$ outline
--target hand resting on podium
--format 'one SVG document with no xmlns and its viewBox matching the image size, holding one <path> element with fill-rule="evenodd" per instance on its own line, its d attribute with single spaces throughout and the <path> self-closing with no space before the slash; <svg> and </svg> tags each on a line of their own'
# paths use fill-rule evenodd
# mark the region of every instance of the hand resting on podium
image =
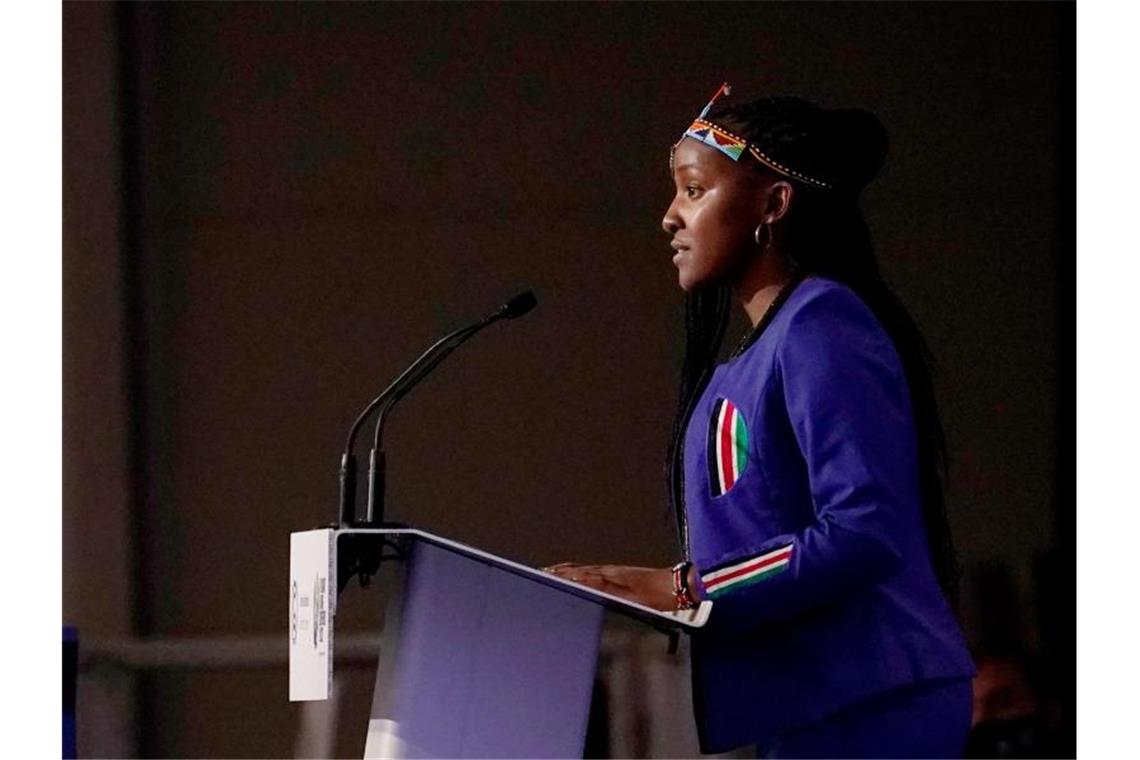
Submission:
<svg viewBox="0 0 1140 760">
<path fill-rule="evenodd" d="M 678 609 L 673 587 L 672 572 L 670 568 L 651 568 L 616 565 L 593 565 L 563 562 L 542 569 L 570 581 L 658 610 L 670 612 Z M 696 571 L 690 566 L 689 588 L 694 588 L 692 574 Z"/>
</svg>

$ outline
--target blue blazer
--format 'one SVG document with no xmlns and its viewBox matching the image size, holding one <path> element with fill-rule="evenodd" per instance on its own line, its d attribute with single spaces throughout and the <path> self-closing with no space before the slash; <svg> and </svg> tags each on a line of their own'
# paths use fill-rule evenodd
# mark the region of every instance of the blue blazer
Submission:
<svg viewBox="0 0 1140 760">
<path fill-rule="evenodd" d="M 927 679 L 972 677 L 974 668 L 958 624 L 938 585 L 929 555 L 921 506 L 915 436 L 906 377 L 891 340 L 865 304 L 846 285 L 812 276 L 793 291 L 758 340 L 741 355 L 717 367 L 692 413 L 685 432 L 683 462 L 687 552 L 701 577 L 696 594 L 715 600 L 707 627 L 692 638 L 694 704 L 702 753 L 721 752 L 744 744 L 769 741 L 783 732 L 809 725 L 873 695 Z"/>
</svg>

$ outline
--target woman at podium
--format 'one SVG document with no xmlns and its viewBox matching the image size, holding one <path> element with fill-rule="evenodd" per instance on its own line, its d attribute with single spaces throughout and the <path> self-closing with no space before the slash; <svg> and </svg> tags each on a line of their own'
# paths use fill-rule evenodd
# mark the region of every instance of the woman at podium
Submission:
<svg viewBox="0 0 1140 760">
<path fill-rule="evenodd" d="M 682 545 L 682 560 L 671 569 L 563 563 L 548 569 L 558 575 L 660 609 L 685 608 L 704 599 L 714 601 L 709 622 L 692 641 L 694 704 L 702 752 L 719 752 L 754 743 L 763 757 L 949 757 L 962 754 L 969 728 L 974 667 L 952 609 L 958 575 L 942 496 L 943 444 L 924 338 L 880 275 L 858 199 L 887 156 L 887 134 L 876 117 L 866 111 L 826 109 L 797 98 L 773 97 L 731 104 L 724 84 L 670 150 L 670 170 L 677 191 L 662 221 L 686 304 L 686 350 L 669 467 L 670 487 Z M 733 301 L 746 313 L 753 327 L 722 362 L 719 351 Z"/>
</svg>

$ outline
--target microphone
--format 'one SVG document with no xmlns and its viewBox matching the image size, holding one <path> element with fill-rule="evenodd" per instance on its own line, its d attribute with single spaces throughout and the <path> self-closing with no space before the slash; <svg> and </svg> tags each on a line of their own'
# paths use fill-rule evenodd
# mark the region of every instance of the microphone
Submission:
<svg viewBox="0 0 1140 760">
<path fill-rule="evenodd" d="M 349 433 L 341 462 L 339 483 L 340 487 L 339 519 L 341 525 L 356 525 L 373 526 L 382 523 L 385 462 L 381 441 L 384 422 L 394 405 L 460 345 L 485 327 L 501 319 L 515 319 L 531 311 L 538 301 L 530 290 L 515 295 L 496 311 L 476 323 L 459 329 L 442 338 L 430 347 L 365 408 L 355 421 Z M 378 416 L 369 460 L 368 499 L 364 520 L 358 523 L 355 514 L 355 482 L 356 464 L 353 450 L 357 434 L 364 421 L 383 403 Z"/>
<path fill-rule="evenodd" d="M 498 310 L 497 315 L 507 319 L 514 319 L 524 315 L 533 309 L 536 305 L 537 301 L 532 291 L 528 290 L 518 294 L 512 298 Z"/>
</svg>

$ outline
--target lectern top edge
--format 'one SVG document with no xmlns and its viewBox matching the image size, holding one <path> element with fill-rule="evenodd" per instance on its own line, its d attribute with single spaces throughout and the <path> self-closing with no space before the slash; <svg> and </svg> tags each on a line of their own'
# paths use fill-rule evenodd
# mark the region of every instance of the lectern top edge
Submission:
<svg viewBox="0 0 1140 760">
<path fill-rule="evenodd" d="M 372 535 L 402 536 L 427 542 L 466 556 L 600 605 L 612 611 L 641 621 L 656 627 L 674 630 L 693 630 L 701 628 L 707 621 L 714 602 L 704 600 L 695 609 L 672 612 L 660 611 L 562 578 L 552 574 L 419 529 L 411 528 L 330 528 L 334 538 L 344 535 Z"/>
</svg>

